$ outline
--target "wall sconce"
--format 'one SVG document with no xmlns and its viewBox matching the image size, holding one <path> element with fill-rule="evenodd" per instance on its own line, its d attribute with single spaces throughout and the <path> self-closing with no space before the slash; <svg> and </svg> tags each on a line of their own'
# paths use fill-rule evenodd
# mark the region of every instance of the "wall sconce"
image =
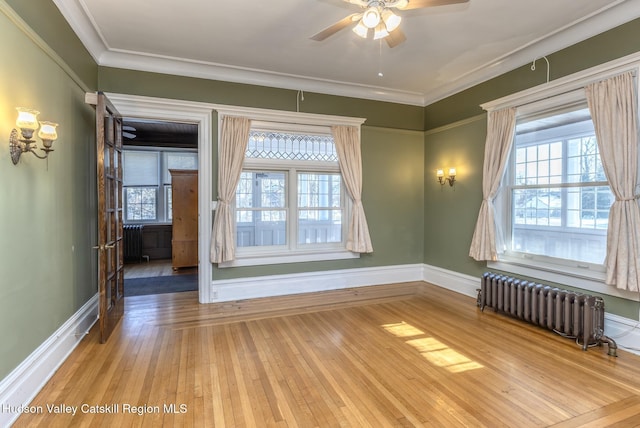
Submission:
<svg viewBox="0 0 640 428">
<path fill-rule="evenodd" d="M 443 185 L 448 182 L 450 186 L 454 186 L 456 174 L 456 169 L 454 168 L 449 168 L 449 176 L 445 178 L 444 175 L 444 170 L 442 169 L 437 169 L 437 174 L 436 172 L 438 182 L 442 185 Z"/>
<path fill-rule="evenodd" d="M 11 158 L 14 165 L 17 164 L 22 153 L 30 152 L 40 159 L 46 159 L 51 151 L 53 151 L 52 145 L 57 138 L 56 123 L 44 121 L 38 122 L 37 118 L 39 111 L 18 107 L 18 117 L 16 121 L 16 125 L 20 130 L 20 138 L 17 129 L 12 129 L 9 142 Z M 39 155 L 35 150 L 37 146 L 36 142 L 33 138 L 33 134 L 40 127 L 38 134 L 43 144 L 43 148 L 39 148 L 44 152 L 44 155 Z"/>
</svg>

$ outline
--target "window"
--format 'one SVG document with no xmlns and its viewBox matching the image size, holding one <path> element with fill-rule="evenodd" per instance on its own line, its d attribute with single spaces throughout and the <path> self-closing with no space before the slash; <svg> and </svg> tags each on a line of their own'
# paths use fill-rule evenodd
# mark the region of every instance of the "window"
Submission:
<svg viewBox="0 0 640 428">
<path fill-rule="evenodd" d="M 125 222 L 132 221 L 147 221 L 154 222 L 158 221 L 158 196 L 159 174 L 159 153 L 150 151 L 124 151 L 123 156 L 123 178 L 125 213 Z"/>
<path fill-rule="evenodd" d="M 171 180 L 170 169 L 197 169 L 198 158 L 196 151 L 178 151 L 170 149 L 126 149 L 123 153 L 123 186 L 124 214 L 125 222 L 150 222 L 154 223 L 163 222 L 171 222 Z"/>
<path fill-rule="evenodd" d="M 506 237 L 505 257 L 524 258 L 544 264 L 553 264 L 600 269 L 606 255 L 606 245 L 609 211 L 614 199 L 605 176 L 587 103 L 576 103 L 518 115 L 514 144 L 502 194 L 502 203 L 505 208 L 504 228 Z"/>
<path fill-rule="evenodd" d="M 344 219 L 348 218 L 349 205 L 339 168 L 334 142 L 329 127 L 317 126 L 285 125 L 263 122 L 253 122 L 242 173 L 236 190 L 235 209 L 237 260 L 221 266 L 243 264 L 242 259 L 255 259 L 246 264 L 256 264 L 297 261 L 287 257 L 303 254 L 312 254 L 312 258 L 303 258 L 299 260 L 317 260 L 318 254 L 334 254 L 326 258 L 339 258 L 354 257 L 345 247 L 346 225 Z M 255 261 L 265 257 L 276 257 L 273 261 Z M 335 256 L 336 252 L 343 255 Z"/>
</svg>

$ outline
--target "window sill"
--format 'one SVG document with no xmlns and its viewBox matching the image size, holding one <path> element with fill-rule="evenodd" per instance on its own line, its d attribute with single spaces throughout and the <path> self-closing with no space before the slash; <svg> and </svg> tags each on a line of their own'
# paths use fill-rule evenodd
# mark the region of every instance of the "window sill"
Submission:
<svg viewBox="0 0 640 428">
<path fill-rule="evenodd" d="M 609 286 L 604 283 L 605 277 L 604 271 L 599 271 L 587 268 L 573 267 L 566 265 L 547 263 L 542 262 L 538 260 L 524 259 L 520 259 L 515 257 L 501 256 L 499 261 L 487 261 L 488 268 L 541 280 L 551 282 L 592 292 L 614 296 L 633 300 L 637 300 L 637 293 L 620 290 L 613 286 Z"/>
<path fill-rule="evenodd" d="M 335 250 L 333 251 L 324 251 L 288 253 L 278 253 L 240 256 L 235 260 L 218 264 L 219 268 L 266 265 L 290 263 L 298 263 L 318 261 L 338 260 L 349 259 L 355 259 L 360 257 L 360 253 L 355 253 L 345 250 Z"/>
</svg>

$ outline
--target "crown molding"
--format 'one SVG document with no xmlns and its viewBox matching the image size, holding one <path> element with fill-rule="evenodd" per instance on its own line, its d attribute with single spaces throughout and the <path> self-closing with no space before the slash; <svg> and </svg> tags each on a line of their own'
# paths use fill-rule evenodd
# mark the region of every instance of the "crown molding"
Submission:
<svg viewBox="0 0 640 428">
<path fill-rule="evenodd" d="M 390 88 L 371 86 L 240 67 L 112 49 L 106 43 L 84 8 L 81 0 L 53 0 L 74 31 L 97 63 L 101 66 L 239 83 L 357 98 L 419 106 L 426 106 L 459 92 L 518 68 L 528 63 L 630 21 L 640 16 L 640 0 L 619 0 L 584 18 L 559 29 L 505 55 L 472 70 L 457 78 L 434 89 L 421 92 L 401 91 Z"/>
<path fill-rule="evenodd" d="M 100 58 L 103 53 L 108 51 L 109 49 L 102 35 L 98 33 L 96 25 L 89 16 L 80 0 L 52 0 L 90 54 L 97 64 L 101 65 Z"/>
<path fill-rule="evenodd" d="M 544 56 L 554 53 L 628 22 L 640 16 L 640 0 L 618 0 L 618 1 L 577 21 L 533 41 L 526 45 L 490 62 L 469 71 L 464 75 L 446 84 L 442 85 L 435 90 L 425 94 L 424 105 L 428 105 L 501 75 L 514 70 Z"/>
<path fill-rule="evenodd" d="M 404 92 L 387 88 L 321 79 L 295 75 L 220 64 L 153 55 L 141 53 L 112 50 L 101 53 L 100 65 L 111 67 L 207 79 L 293 90 L 300 90 L 325 94 L 421 106 L 424 106 L 424 96 L 419 93 Z"/>
</svg>

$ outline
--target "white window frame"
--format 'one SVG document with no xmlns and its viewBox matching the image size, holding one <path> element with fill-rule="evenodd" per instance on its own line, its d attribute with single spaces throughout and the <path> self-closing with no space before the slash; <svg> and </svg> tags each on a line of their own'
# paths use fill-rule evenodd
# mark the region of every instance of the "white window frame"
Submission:
<svg viewBox="0 0 640 428">
<path fill-rule="evenodd" d="M 582 102 L 585 98 L 584 87 L 591 83 L 603 80 L 621 73 L 629 71 L 633 72 L 636 80 L 636 88 L 638 88 L 638 77 L 640 73 L 640 54 L 633 54 L 550 82 L 542 85 L 480 105 L 486 112 L 509 107 L 517 107 L 516 117 L 531 114 L 536 111 L 544 111 L 559 103 L 570 104 L 574 102 Z M 604 284 L 605 276 L 604 266 L 576 262 L 572 265 L 557 263 L 557 259 L 550 260 L 543 257 L 530 257 L 526 255 L 517 256 L 499 253 L 498 261 L 487 261 L 488 268 L 562 284 L 599 293 L 635 300 L 636 294 Z M 510 222 L 509 214 L 510 206 L 505 207 L 504 197 L 496 201 L 496 222 Z"/>
<path fill-rule="evenodd" d="M 512 217 L 513 209 L 512 190 L 541 187 L 560 188 L 577 188 L 567 183 L 532 185 L 520 185 L 515 182 L 515 154 L 517 147 L 514 140 L 509 159 L 502 182 L 500 191 L 496 200 L 496 218 L 503 226 L 505 247 L 500 255 L 500 259 L 514 262 L 523 261 L 527 263 L 536 263 L 541 266 L 556 266 L 563 271 L 569 269 L 589 270 L 604 278 L 604 266 L 599 264 L 559 258 L 537 254 L 531 254 L 510 249 L 511 245 L 510 239 L 513 235 L 514 222 Z M 542 103 L 535 103 L 524 109 L 519 109 L 517 116 L 526 119 L 531 113 L 544 112 L 550 108 L 574 105 L 575 95 L 568 96 L 564 94 L 547 100 Z M 575 231 L 579 231 L 587 235 L 596 233 L 604 235 L 606 240 L 606 230 L 595 231 L 588 229 L 573 229 Z M 573 228 L 566 226 L 549 226 L 555 230 L 567 232 Z M 547 226 L 523 225 L 522 227 L 532 230 L 539 228 L 544 230 Z M 588 182 L 588 186 L 597 186 L 608 185 L 608 182 Z M 551 139 L 555 141 L 567 141 L 567 134 Z M 580 107 L 586 107 L 586 100 L 584 106 L 580 102 Z M 566 156 L 566 149 L 563 156 Z M 563 162 L 567 161 L 563 157 Z M 564 175 L 568 171 L 563 171 Z M 564 211 L 567 206 L 563 206 Z"/>
<path fill-rule="evenodd" d="M 236 248 L 236 259 L 218 264 L 219 268 L 319 261 L 349 259 L 360 258 L 359 253 L 353 253 L 345 248 L 351 211 L 350 210 L 351 200 L 346 193 L 343 182 L 343 199 L 345 208 L 343 222 L 343 241 L 340 246 L 322 244 L 307 248 L 291 248 L 291 244 L 285 248 L 266 247 L 268 248 L 252 247 Z M 316 133 L 321 132 L 326 134 L 332 125 L 346 125 L 355 126 L 359 129 L 366 119 L 295 112 L 290 112 L 239 107 L 235 108 L 217 108 L 220 133 L 222 117 L 226 115 L 249 117 L 252 121 L 252 129 L 267 130 L 276 130 L 284 132 Z M 327 162 L 297 161 L 283 161 L 268 159 L 246 159 L 242 170 L 283 170 L 317 172 L 340 172 L 338 164 L 331 165 Z M 295 186 L 289 185 L 288 192 L 289 204 L 293 200 L 297 200 L 297 185 L 295 178 L 289 181 L 294 182 Z M 295 221 L 288 221 L 289 234 L 291 229 L 297 227 L 297 216 Z M 290 244 L 296 235 L 289 235 Z"/>
<path fill-rule="evenodd" d="M 252 159 L 245 161 L 243 172 L 284 172 L 287 189 L 285 208 L 287 212 L 287 236 L 286 251 L 283 246 L 236 247 L 236 256 L 240 258 L 253 257 L 263 255 L 276 255 L 284 251 L 289 254 L 300 254 L 304 253 L 315 254 L 330 252 L 340 252 L 345 251 L 346 240 L 348 231 L 348 221 L 350 217 L 352 203 L 347 194 L 343 181 L 341 185 L 341 205 L 343 214 L 342 225 L 342 241 L 338 243 L 307 244 L 306 249 L 304 244 L 298 244 L 298 215 L 291 219 L 291 215 L 301 209 L 297 203 L 298 196 L 297 189 L 298 182 L 297 177 L 298 173 L 340 173 L 338 165 L 321 162 L 287 161 L 276 161 L 268 159 Z M 236 208 L 233 204 L 234 213 Z"/>
</svg>

